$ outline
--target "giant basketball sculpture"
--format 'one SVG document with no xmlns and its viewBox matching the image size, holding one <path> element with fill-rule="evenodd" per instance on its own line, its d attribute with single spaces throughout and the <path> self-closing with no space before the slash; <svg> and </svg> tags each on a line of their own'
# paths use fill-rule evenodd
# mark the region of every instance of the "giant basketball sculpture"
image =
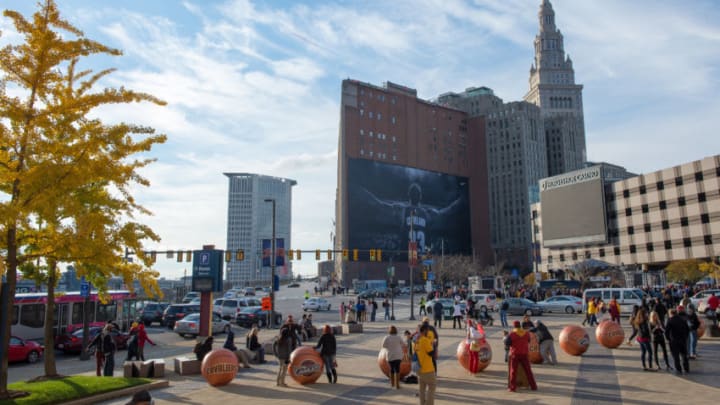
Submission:
<svg viewBox="0 0 720 405">
<path fill-rule="evenodd" d="M 480 350 L 478 354 L 479 359 L 478 364 L 478 372 L 483 370 L 488 367 L 492 359 L 492 349 L 485 339 L 481 339 L 479 343 L 480 345 Z M 469 372 L 470 370 L 470 361 L 469 346 L 467 339 L 463 339 L 457 347 L 456 356 L 460 365 Z"/>
<path fill-rule="evenodd" d="M 300 384 L 304 385 L 314 383 L 323 374 L 324 364 L 322 358 L 318 352 L 312 346 L 300 346 L 291 353 L 288 369 L 291 378 Z"/>
<path fill-rule="evenodd" d="M 529 361 L 534 364 L 540 364 L 544 361 L 542 355 L 540 352 L 539 341 L 536 334 L 532 332 L 528 332 L 530 336 L 529 348 L 528 357 Z"/>
<path fill-rule="evenodd" d="M 561 332 L 559 336 L 559 345 L 566 353 L 575 356 L 581 356 L 589 347 L 590 340 L 588 335 L 583 328 L 575 325 L 571 325 L 565 327 Z"/>
<path fill-rule="evenodd" d="M 623 328 L 617 323 L 610 320 L 603 320 L 597 327 L 595 331 L 595 336 L 598 343 L 607 348 L 613 349 L 618 347 L 625 341 L 625 336 Z"/>
<path fill-rule="evenodd" d="M 379 352 L 377 361 L 380 368 L 383 373 L 389 378 L 390 374 L 390 366 L 387 357 L 387 349 L 383 348 Z M 412 367 L 411 359 L 407 355 L 407 349 L 404 350 L 405 355 L 400 364 L 400 378 L 403 378 L 411 373 Z"/>
<path fill-rule="evenodd" d="M 232 351 L 225 349 L 215 349 L 205 356 L 201 364 L 201 374 L 211 386 L 224 386 L 234 379 L 238 370 L 238 360 L 236 355 Z"/>
</svg>

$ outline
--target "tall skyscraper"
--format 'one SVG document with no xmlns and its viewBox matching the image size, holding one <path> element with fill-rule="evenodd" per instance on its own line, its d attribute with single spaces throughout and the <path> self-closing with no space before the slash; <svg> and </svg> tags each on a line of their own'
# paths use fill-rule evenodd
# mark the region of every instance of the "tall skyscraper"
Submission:
<svg viewBox="0 0 720 405">
<path fill-rule="evenodd" d="M 273 238 L 272 203 L 264 200 L 271 199 L 275 200 L 275 232 L 277 241 L 281 240 L 285 248 L 291 248 L 291 219 L 292 187 L 298 183 L 294 180 L 249 173 L 224 173 L 229 179 L 227 235 L 227 250 L 233 252 L 242 249 L 245 254 L 245 261 L 232 260 L 226 264 L 226 279 L 236 286 L 270 285 L 271 268 L 262 266 L 263 251 L 262 240 Z M 276 267 L 276 273 L 282 278 L 292 277 L 291 263 L 285 259 L 285 265 Z"/>
<path fill-rule="evenodd" d="M 547 146 L 548 175 L 551 176 L 582 168 L 586 158 L 586 149 L 582 94 L 583 85 L 575 84 L 574 70 L 571 59 L 565 53 L 563 36 L 555 23 L 555 13 L 549 0 L 543 0 L 538 14 L 539 20 L 539 32 L 534 41 L 535 59 L 530 71 L 529 83 L 530 89 L 523 99 L 540 107 L 544 122 Z"/>
</svg>

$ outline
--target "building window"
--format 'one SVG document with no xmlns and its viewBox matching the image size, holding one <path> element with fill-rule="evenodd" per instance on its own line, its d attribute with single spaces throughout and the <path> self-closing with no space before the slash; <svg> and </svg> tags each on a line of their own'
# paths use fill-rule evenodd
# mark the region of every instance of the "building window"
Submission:
<svg viewBox="0 0 720 405">
<path fill-rule="evenodd" d="M 709 214 L 701 214 L 701 223 L 705 224 L 708 223 L 709 223 Z"/>
<path fill-rule="evenodd" d="M 623 190 L 623 197 L 625 198 L 629 198 L 630 195 L 629 190 L 625 189 L 627 190 Z"/>
<path fill-rule="evenodd" d="M 552 264 L 553 262 L 553 256 L 551 255 L 550 254 L 547 258 L 547 260 L 548 264 Z"/>
<path fill-rule="evenodd" d="M 364 130 L 362 129 L 360 129 L 359 132 L 362 137 L 364 134 Z"/>
<path fill-rule="evenodd" d="M 651 232 L 651 224 L 646 223 L 645 225 L 644 223 L 644 231 L 647 232 Z"/>
<path fill-rule="evenodd" d="M 627 231 L 629 235 L 633 235 L 634 233 L 634 226 L 629 226 L 627 229 Z"/>
<path fill-rule="evenodd" d="M 377 113 L 377 120 L 381 120 L 381 113 Z"/>
<path fill-rule="evenodd" d="M 704 235 L 704 244 L 707 245 L 712 245 L 712 236 L 710 235 Z"/>
<path fill-rule="evenodd" d="M 654 247 L 653 243 L 647 243 L 646 245 L 646 249 L 648 252 L 652 252 L 654 251 Z"/>
<path fill-rule="evenodd" d="M 656 184 L 657 190 L 662 190 L 664 189 L 664 185 L 663 181 L 658 181 Z"/>
<path fill-rule="evenodd" d="M 680 206 L 684 206 L 686 205 L 686 201 L 684 195 L 683 197 L 679 197 L 678 200 L 678 205 Z"/>
<path fill-rule="evenodd" d="M 373 117 L 373 112 L 371 111 L 369 111 L 368 116 L 371 120 Z"/>
<path fill-rule="evenodd" d="M 605 250 L 604 248 L 600 248 L 599 251 L 599 256 L 601 257 L 605 257 Z"/>
<path fill-rule="evenodd" d="M 632 208 L 626 208 L 625 211 L 626 216 L 632 216 Z"/>
<path fill-rule="evenodd" d="M 614 255 L 616 256 L 620 256 L 621 252 L 620 251 L 620 247 L 614 247 L 613 250 Z"/>
<path fill-rule="evenodd" d="M 659 203 L 659 207 L 661 210 L 665 210 L 667 208 L 667 204 L 665 200 L 661 200 Z"/>
<path fill-rule="evenodd" d="M 683 184 L 683 178 L 680 176 L 679 176 L 675 178 L 675 182 L 676 186 L 682 186 Z"/>
<path fill-rule="evenodd" d="M 668 250 L 672 249 L 672 244 L 670 240 L 665 240 L 664 242 L 664 246 L 666 250 Z"/>
<path fill-rule="evenodd" d="M 716 177 L 720 177 L 720 167 L 716 167 Z"/>
<path fill-rule="evenodd" d="M 632 244 L 629 247 L 630 253 L 636 253 L 636 245 Z"/>
<path fill-rule="evenodd" d="M 646 194 L 646 187 L 645 185 L 641 185 L 639 189 L 641 195 L 642 194 Z"/>
<path fill-rule="evenodd" d="M 685 227 L 688 226 L 688 218 L 686 217 L 682 217 L 680 223 L 681 221 L 681 226 Z"/>
<path fill-rule="evenodd" d="M 649 212 L 649 208 L 648 204 L 643 204 L 642 207 L 642 211 L 643 213 L 647 213 Z"/>
<path fill-rule="evenodd" d="M 612 211 L 608 213 L 609 220 L 610 219 L 616 219 L 617 217 L 617 213 L 614 211 Z"/>
<path fill-rule="evenodd" d="M 684 247 L 692 247 L 692 243 L 690 238 L 685 238 L 684 237 L 683 242 Z"/>
<path fill-rule="evenodd" d="M 703 181 L 703 173 L 701 172 L 695 172 L 695 180 L 698 181 Z"/>
<path fill-rule="evenodd" d="M 701 202 L 705 202 L 706 200 L 706 193 L 704 192 L 702 192 L 698 194 L 698 201 Z"/>
<path fill-rule="evenodd" d="M 360 112 L 360 116 L 364 116 L 364 111 L 365 110 L 361 109 L 358 111 Z"/>
<path fill-rule="evenodd" d="M 585 251 L 585 259 L 591 259 L 591 252 L 589 251 Z"/>
<path fill-rule="evenodd" d="M 577 252 L 573 252 L 572 255 L 572 260 L 575 261 L 579 258 L 578 257 Z"/>
<path fill-rule="evenodd" d="M 663 220 L 662 223 L 662 229 L 666 230 L 669 229 L 669 221 L 667 220 Z"/>
<path fill-rule="evenodd" d="M 391 123 L 394 124 L 396 124 L 396 118 L 394 115 L 391 119 Z"/>
<path fill-rule="evenodd" d="M 565 257 L 564 254 L 561 253 L 560 256 L 560 262 L 564 262 L 565 261 Z"/>
</svg>

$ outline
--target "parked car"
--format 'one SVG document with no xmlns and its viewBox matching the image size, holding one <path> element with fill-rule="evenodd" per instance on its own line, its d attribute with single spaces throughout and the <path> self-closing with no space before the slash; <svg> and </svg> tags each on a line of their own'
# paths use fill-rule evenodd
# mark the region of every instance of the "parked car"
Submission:
<svg viewBox="0 0 720 405">
<path fill-rule="evenodd" d="M 174 326 L 174 332 L 183 337 L 187 336 L 196 337 L 199 333 L 200 317 L 200 313 L 192 313 L 177 321 Z M 218 313 L 212 313 L 211 330 L 211 334 L 214 335 L 224 333 L 226 325 L 227 326 L 231 323 L 222 319 Z"/>
<path fill-rule="evenodd" d="M 244 309 L 238 313 L 235 319 L 238 325 L 244 327 L 249 328 L 256 324 L 261 328 L 267 324 L 269 310 L 263 310 L 259 307 L 249 307 Z M 274 326 L 278 326 L 282 324 L 283 320 L 281 313 L 275 311 L 273 314 Z"/>
<path fill-rule="evenodd" d="M 299 288 L 300 286 L 300 284 L 296 282 L 294 282 L 289 284 L 288 283 L 287 288 Z"/>
<path fill-rule="evenodd" d="M 11 335 L 10 339 L 8 355 L 8 362 L 20 362 L 24 361 L 30 363 L 34 363 L 38 361 L 44 350 L 44 347 L 38 343 L 30 340 L 25 340 Z"/>
<path fill-rule="evenodd" d="M 697 311 L 701 313 L 705 313 L 707 306 L 707 301 L 708 297 L 712 294 L 716 295 L 720 297 L 720 290 L 716 289 L 709 289 L 698 292 L 690 298 L 690 299 L 693 304 L 697 309 Z"/>
<path fill-rule="evenodd" d="M 399 294 L 402 295 L 409 295 L 411 290 L 410 287 L 401 287 L 399 291 Z"/>
<path fill-rule="evenodd" d="M 160 325 L 163 325 L 163 315 L 164 307 L 160 304 L 156 302 L 146 302 L 143 306 L 138 313 L 138 317 L 146 326 L 150 326 L 154 322 L 160 323 Z"/>
<path fill-rule="evenodd" d="M 222 303 L 224 302 L 225 298 L 218 298 L 213 301 L 213 307 L 212 311 L 219 314 L 220 315 L 222 315 Z"/>
<path fill-rule="evenodd" d="M 316 311 L 325 310 L 330 311 L 331 303 L 327 299 L 318 297 L 313 297 L 304 301 L 303 306 L 302 304 L 303 311 L 311 311 L 309 310 Z"/>
<path fill-rule="evenodd" d="M 484 293 L 480 294 L 472 294 L 467 297 L 475 303 L 475 310 L 478 312 L 485 310 L 492 311 L 495 309 L 496 303 L 496 298 L 495 294 L 491 293 Z"/>
<path fill-rule="evenodd" d="M 428 315 L 432 315 L 435 302 L 439 300 L 442 304 L 443 308 L 443 319 L 451 319 L 454 311 L 455 300 L 448 298 L 440 298 L 438 299 L 434 299 L 426 302 L 426 311 Z M 463 300 L 460 304 L 463 311 L 467 310 L 466 309 L 466 305 Z"/>
<path fill-rule="evenodd" d="M 181 319 L 185 316 L 192 313 L 200 313 L 200 304 L 173 304 L 168 306 L 164 313 L 163 317 L 163 321 L 169 330 L 170 329 L 174 328 L 175 322 Z"/>
<path fill-rule="evenodd" d="M 261 302 L 259 299 L 251 297 L 243 297 L 245 298 L 240 298 L 224 299 L 222 306 L 221 317 L 226 320 L 230 320 L 235 319 L 236 315 L 244 309 L 248 307 L 261 307 Z"/>
<path fill-rule="evenodd" d="M 543 309 L 543 312 L 564 312 L 569 314 L 582 312 L 583 306 L 582 299 L 579 297 L 567 295 L 557 295 L 536 303 Z"/>
<path fill-rule="evenodd" d="M 509 306 L 507 313 L 510 315 L 529 315 L 538 316 L 542 315 L 543 311 L 542 307 L 541 307 L 534 302 L 524 298 L 511 298 L 513 297 L 503 300 L 508 302 Z M 496 304 L 496 311 L 501 304 L 501 303 Z"/>
<path fill-rule="evenodd" d="M 72 333 L 58 336 L 55 340 L 55 348 L 64 352 L 65 353 L 81 353 L 83 346 L 83 342 L 84 330 L 81 328 Z M 129 338 L 129 334 L 114 329 L 112 333 L 117 349 L 123 349 L 127 348 L 127 342 Z M 88 340 L 88 344 L 97 335 L 102 332 L 103 327 L 97 326 L 89 327 Z"/>
<path fill-rule="evenodd" d="M 182 301 L 182 303 L 190 303 L 193 299 L 201 297 L 199 292 L 188 292 L 184 297 Z"/>
</svg>

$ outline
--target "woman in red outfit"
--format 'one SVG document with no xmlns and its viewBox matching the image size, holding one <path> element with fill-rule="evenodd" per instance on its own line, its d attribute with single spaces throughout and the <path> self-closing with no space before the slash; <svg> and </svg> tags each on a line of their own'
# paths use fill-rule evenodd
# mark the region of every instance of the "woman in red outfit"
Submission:
<svg viewBox="0 0 720 405">
<path fill-rule="evenodd" d="M 473 319 L 467 319 L 467 337 L 469 356 L 469 370 L 471 374 L 475 374 L 478 372 L 479 364 L 479 353 L 481 342 L 484 338 L 484 334 L 479 331 L 477 326 Z"/>
<path fill-rule="evenodd" d="M 508 390 L 513 392 L 516 391 L 517 372 L 519 366 L 523 367 L 525 373 L 529 384 L 532 390 L 537 390 L 537 386 L 533 376 L 528 356 L 529 348 L 530 336 L 527 331 L 522 328 L 519 321 L 514 321 L 514 330 L 509 334 L 510 346 L 509 375 Z"/>
<path fill-rule="evenodd" d="M 156 345 L 149 337 L 147 333 L 143 324 L 142 323 L 138 325 L 138 332 L 137 336 L 138 342 L 138 353 L 141 360 L 143 361 L 145 360 L 144 355 L 144 346 L 146 341 L 154 346 Z"/>
</svg>

